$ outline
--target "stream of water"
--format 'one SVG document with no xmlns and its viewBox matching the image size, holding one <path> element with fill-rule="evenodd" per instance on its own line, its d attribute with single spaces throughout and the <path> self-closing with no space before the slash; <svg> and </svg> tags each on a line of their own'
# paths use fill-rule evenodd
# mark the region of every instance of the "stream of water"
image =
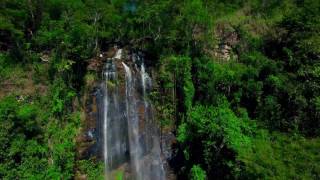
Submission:
<svg viewBox="0 0 320 180">
<path fill-rule="evenodd" d="M 159 131 L 154 121 L 152 110 L 152 105 L 147 98 L 152 82 L 150 77 L 147 72 L 142 58 L 135 54 L 132 55 L 130 59 L 122 60 L 122 50 L 120 49 L 113 58 L 107 60 L 103 73 L 104 77 L 103 89 L 103 103 L 100 105 L 103 113 L 102 118 L 103 125 L 102 129 L 103 139 L 103 156 L 105 168 L 106 179 L 115 179 L 114 174 L 115 171 L 122 171 L 126 179 L 147 180 L 161 180 L 165 179 L 165 173 L 161 157 L 161 153 L 159 135 Z"/>
</svg>

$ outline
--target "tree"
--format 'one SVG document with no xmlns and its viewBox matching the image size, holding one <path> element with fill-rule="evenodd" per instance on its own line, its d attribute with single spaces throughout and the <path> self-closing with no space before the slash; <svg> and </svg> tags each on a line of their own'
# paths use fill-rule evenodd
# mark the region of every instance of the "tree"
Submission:
<svg viewBox="0 0 320 180">
<path fill-rule="evenodd" d="M 194 164 L 200 163 L 205 165 L 207 174 L 208 172 L 208 178 L 213 177 L 222 177 L 227 174 L 231 175 L 232 170 L 238 166 L 235 162 L 236 154 L 247 150 L 245 149 L 250 147 L 251 141 L 249 136 L 251 132 L 251 128 L 248 123 L 248 117 L 244 116 L 242 117 L 238 117 L 230 110 L 226 101 L 222 101 L 219 107 L 208 107 L 200 105 L 194 106 L 188 113 L 186 120 L 179 126 L 178 133 L 178 141 L 184 144 L 185 153 L 187 162 Z"/>
</svg>

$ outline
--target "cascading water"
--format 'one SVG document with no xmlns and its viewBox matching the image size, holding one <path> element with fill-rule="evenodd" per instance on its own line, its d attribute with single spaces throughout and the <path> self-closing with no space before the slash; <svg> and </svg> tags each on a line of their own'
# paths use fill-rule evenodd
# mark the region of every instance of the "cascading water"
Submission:
<svg viewBox="0 0 320 180">
<path fill-rule="evenodd" d="M 151 85 L 151 79 L 146 71 L 142 58 L 134 54 L 132 59 L 125 62 L 121 62 L 122 50 L 118 50 L 114 58 L 108 60 L 105 66 L 104 72 L 103 95 L 103 102 L 100 108 L 103 109 L 103 126 L 102 130 L 103 134 L 103 154 L 107 179 L 115 179 L 112 172 L 120 170 L 125 171 L 125 179 L 150 180 L 161 180 L 165 179 L 165 174 L 161 157 L 160 143 L 159 136 L 159 131 L 153 119 L 152 106 L 146 98 Z"/>
<path fill-rule="evenodd" d="M 106 172 L 110 172 L 111 169 L 126 161 L 126 157 L 125 155 L 128 150 L 128 137 L 126 136 L 127 132 L 127 124 L 125 116 L 121 113 L 121 109 L 124 106 L 119 103 L 119 91 L 116 85 L 117 77 L 116 66 L 113 62 L 109 60 L 106 64 L 104 72 L 104 76 L 105 80 L 103 88 L 104 92 L 103 98 L 104 100 L 102 105 L 103 113 L 103 154 Z"/>
</svg>

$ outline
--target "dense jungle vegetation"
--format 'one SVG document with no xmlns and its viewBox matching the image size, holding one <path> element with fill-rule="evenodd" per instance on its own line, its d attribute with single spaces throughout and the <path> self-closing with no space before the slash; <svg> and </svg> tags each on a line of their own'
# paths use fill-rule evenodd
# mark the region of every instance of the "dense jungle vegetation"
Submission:
<svg viewBox="0 0 320 180">
<path fill-rule="evenodd" d="M 178 145 L 178 149 L 172 163 L 179 179 L 320 179 L 320 1 L 314 0 L 153 0 L 1 0 L 0 7 L 0 179 L 73 179 L 79 174 L 87 174 L 88 179 L 103 179 L 101 163 L 93 159 L 77 160 L 75 150 L 75 140 L 84 118 L 81 99 L 87 82 L 90 77 L 86 71 L 86 65 L 89 59 L 106 50 L 110 44 L 126 45 L 146 53 L 148 58 L 148 66 L 156 70 L 157 85 L 151 95 L 158 113 L 158 120 L 162 127 L 174 126 Z"/>
</svg>

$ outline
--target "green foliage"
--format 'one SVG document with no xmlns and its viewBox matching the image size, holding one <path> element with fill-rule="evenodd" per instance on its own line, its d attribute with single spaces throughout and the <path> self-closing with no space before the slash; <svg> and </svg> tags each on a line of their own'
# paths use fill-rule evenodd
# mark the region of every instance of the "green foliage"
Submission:
<svg viewBox="0 0 320 180">
<path fill-rule="evenodd" d="M 64 112 L 67 112 L 65 108 L 65 106 L 69 105 L 72 103 L 72 99 L 75 95 L 74 91 L 71 90 L 67 88 L 65 83 L 64 83 L 62 79 L 58 79 L 53 82 L 51 90 L 52 104 L 52 113 L 55 114 L 60 114 Z"/>
<path fill-rule="evenodd" d="M 49 170 L 48 174 L 49 178 L 57 178 L 57 175 L 62 178 L 67 179 L 71 179 L 74 175 L 73 171 L 75 164 L 75 140 L 74 138 L 77 134 L 80 123 L 80 119 L 79 114 L 75 113 L 65 117 L 64 121 L 67 122 L 62 124 L 57 121 L 58 120 L 52 119 L 48 125 L 48 131 L 46 132 L 46 136 L 49 142 L 49 150 L 50 158 L 51 162 L 49 166 Z"/>
<path fill-rule="evenodd" d="M 249 136 L 252 130 L 249 126 L 247 117 L 237 117 L 230 109 L 228 103 L 224 102 L 219 107 L 208 107 L 197 105 L 189 111 L 186 121 L 179 126 L 178 135 L 177 139 L 182 143 L 183 143 L 190 152 L 190 161 L 196 163 L 203 163 L 207 166 L 206 170 L 211 174 L 221 175 L 218 169 L 228 169 L 230 165 L 230 161 L 234 157 L 224 157 L 224 153 L 230 151 L 237 154 L 241 151 L 246 151 L 246 148 L 250 147 L 251 141 Z"/>
<path fill-rule="evenodd" d="M 317 162 L 319 158 L 319 154 L 317 153 L 319 146 L 319 139 L 306 139 L 298 135 L 291 137 L 278 133 L 269 134 L 265 131 L 260 131 L 253 140 L 253 145 L 251 151 L 244 151 L 239 155 L 238 159 L 244 163 L 244 170 L 242 174 L 243 177 L 250 177 L 256 179 L 290 179 L 294 178 L 301 179 L 317 179 L 320 175 L 320 170 Z"/>
<path fill-rule="evenodd" d="M 121 171 L 117 171 L 116 174 L 116 180 L 123 180 L 124 178 L 123 179 L 124 173 Z"/>
<path fill-rule="evenodd" d="M 156 80 L 162 85 L 162 89 L 159 89 L 160 92 L 167 93 L 167 96 L 161 96 L 156 92 L 152 92 L 151 96 L 160 115 L 159 116 L 161 126 L 173 125 L 174 123 L 173 119 L 180 118 L 182 117 L 175 117 L 178 110 L 182 111 L 186 111 L 191 107 L 193 103 L 193 99 L 195 91 L 192 80 L 191 71 L 191 58 L 184 56 L 168 56 L 161 58 L 161 66 L 159 72 L 159 78 Z M 184 103 L 178 104 L 177 100 L 178 100 Z"/>
<path fill-rule="evenodd" d="M 177 97 L 183 99 L 184 107 L 185 110 L 189 109 L 192 105 L 194 93 L 194 88 L 192 80 L 191 71 L 191 59 L 188 57 L 179 56 L 181 57 L 170 56 L 172 57 L 168 57 L 164 58 L 162 63 L 166 72 L 162 71 L 164 72 L 161 75 L 162 80 L 166 82 L 165 86 L 170 87 L 174 86 L 176 88 L 177 94 L 182 94 L 182 97 Z"/>
<path fill-rule="evenodd" d="M 246 74 L 246 67 L 241 64 L 229 63 L 220 64 L 206 58 L 202 58 L 200 59 L 196 59 L 194 64 L 196 69 L 195 77 L 197 80 L 195 85 L 197 94 L 196 93 L 197 100 L 206 103 L 217 105 L 220 103 L 221 96 L 225 96 L 229 99 L 234 99 L 238 104 L 240 100 L 238 96 L 242 94 L 241 87 L 241 80 L 242 76 Z"/>
<path fill-rule="evenodd" d="M 263 39 L 263 34 L 254 35 L 250 29 L 244 26 L 240 26 L 235 28 L 239 34 L 240 40 L 236 48 L 239 53 L 240 62 L 218 63 L 209 58 L 199 57 L 193 61 L 193 72 L 192 77 L 195 87 L 195 104 L 199 104 L 187 112 L 187 118 L 179 125 L 177 140 L 182 143 L 187 167 L 191 168 L 191 164 L 201 164 L 205 169 L 209 177 L 219 177 L 230 178 L 235 177 L 245 179 L 249 178 L 258 179 L 272 178 L 277 179 L 287 179 L 294 178 L 294 174 L 299 174 L 301 179 L 318 178 L 317 166 L 313 170 L 300 168 L 298 163 L 288 160 L 294 157 L 305 156 L 314 157 L 305 161 L 300 160 L 301 164 L 306 164 L 318 158 L 311 150 L 302 155 L 296 153 L 290 154 L 296 150 L 288 149 L 283 143 L 284 139 L 288 143 L 295 144 L 297 140 L 289 138 L 285 135 L 273 134 L 259 135 L 256 125 L 251 123 L 243 108 L 248 111 L 249 118 L 257 119 L 256 123 L 266 128 L 288 132 L 307 132 L 313 134 L 319 132 L 311 127 L 318 127 L 317 99 L 318 93 L 317 80 L 315 80 L 317 68 L 316 47 L 308 50 L 302 50 L 303 45 L 297 47 L 296 45 L 305 40 L 307 36 L 317 39 L 317 32 L 313 30 L 317 21 L 311 16 L 308 20 L 310 26 L 305 23 L 301 26 L 307 26 L 302 33 L 297 22 L 307 13 L 303 7 L 297 19 L 281 15 L 284 20 L 274 17 L 275 22 L 281 22 L 279 26 L 286 29 L 286 33 L 275 39 L 272 43 L 282 38 L 283 42 L 279 43 L 270 48 L 268 38 Z M 224 118 L 224 124 L 216 120 L 215 110 Z M 269 17 L 279 15 L 276 10 L 267 12 Z M 318 7 L 317 3 L 305 2 L 306 7 L 313 3 L 313 8 Z M 263 6 L 275 6 L 276 2 L 269 2 Z M 225 98 L 230 102 L 230 106 L 224 106 Z M 290 4 L 280 3 L 280 6 L 290 7 Z M 312 143 L 314 140 L 305 140 L 306 144 Z M 303 138 L 297 134 L 298 139 Z M 250 160 L 242 158 L 244 156 Z M 297 173 L 297 169 L 302 170 Z"/>
<path fill-rule="evenodd" d="M 5 179 L 20 178 L 31 178 L 40 179 L 44 177 L 43 171 L 46 166 L 46 160 L 42 158 L 46 152 L 46 147 L 41 143 L 41 139 L 38 135 L 41 131 L 41 122 L 37 118 L 39 115 L 39 107 L 36 105 L 30 105 L 24 102 L 18 102 L 13 96 L 4 98 L 0 102 L 0 125 L 2 130 L 0 136 L 0 142 L 3 144 L 0 150 L 0 158 L 2 161 L 0 165 L 0 177 Z"/>
<path fill-rule="evenodd" d="M 35 118 L 36 114 L 35 109 L 36 108 L 30 105 L 26 105 L 22 107 L 18 110 L 17 115 L 17 117 L 22 120 L 25 120 Z"/>
<path fill-rule="evenodd" d="M 7 179 L 21 178 L 22 179 L 42 179 L 46 178 L 53 179 L 61 178 L 70 179 L 73 175 L 75 154 L 74 150 L 75 146 L 74 138 L 77 134 L 77 130 L 80 124 L 79 115 L 77 114 L 73 114 L 64 117 L 64 124 L 54 119 L 48 119 L 48 114 L 51 114 L 50 110 L 45 109 L 45 105 L 39 103 L 38 101 L 30 103 L 27 100 L 19 101 L 11 95 L 0 100 L 0 126 L 2 130 L 0 136 L 0 141 L 3 145 L 0 151 L 0 159 L 2 160 L 0 166 L 0 177 Z"/>
<path fill-rule="evenodd" d="M 319 179 L 318 155 L 319 143 L 317 138 L 320 132 L 320 91 L 319 78 L 320 68 L 319 1 L 311 0 L 298 1 L 234 0 L 221 1 L 187 0 L 183 1 L 163 0 L 134 1 L 118 0 L 107 1 L 101 0 L 46 0 L 3 0 L 0 4 L 0 82 L 4 90 L 11 85 L 5 84 L 10 80 L 15 80 L 14 85 L 20 85 L 22 80 L 30 77 L 25 72 L 33 69 L 33 79 L 39 85 L 48 85 L 48 95 L 37 95 L 25 100 L 11 96 L 0 99 L 0 179 L 73 179 L 76 164 L 75 157 L 75 140 L 80 124 L 80 116 L 71 109 L 75 97 L 82 89 L 84 82 L 91 85 L 95 79 L 91 73 L 85 77 L 86 60 L 105 50 L 109 42 L 120 42 L 148 52 L 154 57 L 150 65 L 158 65 L 157 88 L 150 96 L 154 101 L 161 127 L 178 126 L 179 151 L 186 158 L 178 174 L 193 179 L 219 178 L 230 179 Z M 229 34 L 235 35 L 230 53 L 235 57 L 229 62 L 217 61 L 213 55 L 215 50 L 214 45 L 228 44 Z M 101 165 L 91 160 L 78 161 L 80 171 L 92 179 L 101 178 Z M 49 55 L 49 62 L 40 62 L 39 56 L 43 54 Z M 119 172 L 117 177 L 121 179 L 123 175 Z M 289 134 L 279 134 L 280 130 Z M 107 82 L 112 87 L 114 82 Z M 316 137 L 311 139 L 302 136 Z M 267 133 L 267 129 L 275 133 Z"/>
<path fill-rule="evenodd" d="M 205 180 L 206 178 L 206 172 L 198 165 L 193 165 L 192 169 L 191 167 L 190 175 L 189 175 L 191 180 Z"/>
<path fill-rule="evenodd" d="M 191 51 L 197 51 L 198 48 L 201 49 L 206 45 L 212 43 L 213 39 L 210 35 L 210 34 L 212 30 L 212 23 L 211 18 L 208 11 L 205 6 L 202 0 L 188 0 L 183 3 L 181 10 L 181 15 L 177 19 L 177 24 L 181 29 L 183 38 L 181 43 L 188 49 L 191 48 L 196 48 Z"/>
</svg>

